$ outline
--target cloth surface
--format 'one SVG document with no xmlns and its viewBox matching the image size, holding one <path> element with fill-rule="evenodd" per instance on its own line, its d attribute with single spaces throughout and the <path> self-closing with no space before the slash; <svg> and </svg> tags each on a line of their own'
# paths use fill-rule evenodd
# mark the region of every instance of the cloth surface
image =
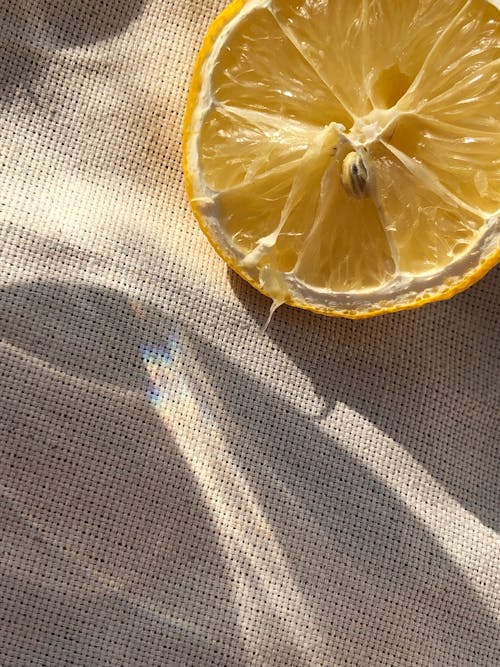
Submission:
<svg viewBox="0 0 500 667">
<path fill-rule="evenodd" d="M 494 271 L 473 288 L 447 302 L 364 322 L 333 320 L 283 306 L 262 333 L 270 302 L 228 271 L 199 230 L 185 196 L 181 166 L 181 123 L 194 59 L 208 25 L 225 4 L 217 0 L 4 0 L 0 5 L 0 472 L 1 476 L 0 659 L 1 666 L 260 666 L 491 667 L 499 665 L 500 557 L 498 488 L 500 272 Z"/>
</svg>

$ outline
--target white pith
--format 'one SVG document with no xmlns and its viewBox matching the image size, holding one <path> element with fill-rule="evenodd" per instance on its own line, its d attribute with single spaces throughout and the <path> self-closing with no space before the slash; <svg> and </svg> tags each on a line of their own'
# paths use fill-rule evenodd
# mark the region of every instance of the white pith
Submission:
<svg viewBox="0 0 500 667">
<path fill-rule="evenodd" d="M 277 303 L 290 301 L 322 310 L 349 311 L 368 311 L 399 304 L 414 302 L 417 298 L 424 300 L 428 294 L 434 295 L 448 291 L 471 275 L 497 251 L 500 234 L 500 211 L 488 215 L 475 211 L 485 221 L 473 243 L 460 255 L 443 269 L 419 275 L 397 272 L 392 279 L 379 287 L 365 290 L 335 292 L 331 290 L 312 287 L 299 280 L 292 272 L 286 273 L 274 272 L 268 267 L 255 269 L 272 239 L 262 239 L 252 253 L 246 254 L 240 252 L 229 234 L 225 233 L 220 223 L 220 214 L 216 200 L 217 192 L 211 189 L 204 180 L 202 170 L 199 166 L 199 142 L 200 131 L 207 113 L 214 106 L 215 98 L 212 92 L 210 75 L 228 36 L 239 22 L 253 11 L 272 6 L 270 0 L 249 0 L 237 14 L 223 27 L 202 67 L 201 76 L 201 86 L 191 120 L 189 137 L 186 147 L 186 155 L 189 172 L 192 178 L 193 202 L 201 212 L 204 223 L 214 243 L 225 257 L 251 275 L 264 292 Z M 356 118 L 349 132 L 337 123 L 331 123 L 331 127 L 321 128 L 318 132 L 323 133 L 334 130 L 348 150 L 363 151 L 373 142 L 384 136 L 402 113 L 396 106 L 390 109 L 376 109 L 365 117 Z M 500 0 L 489 0 L 490 4 L 500 10 Z"/>
</svg>

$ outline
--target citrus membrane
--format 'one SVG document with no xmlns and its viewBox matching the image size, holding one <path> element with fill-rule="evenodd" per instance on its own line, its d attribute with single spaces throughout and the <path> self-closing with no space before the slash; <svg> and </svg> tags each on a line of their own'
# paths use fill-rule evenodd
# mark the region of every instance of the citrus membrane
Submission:
<svg viewBox="0 0 500 667">
<path fill-rule="evenodd" d="M 189 97 L 184 134 L 184 167 L 188 192 L 196 217 L 217 251 L 237 272 L 277 304 L 288 303 L 327 314 L 361 317 L 407 308 L 451 296 L 481 278 L 500 258 L 500 13 L 498 0 L 407 0 L 403 3 L 383 0 L 235 0 L 211 26 L 199 55 Z"/>
</svg>

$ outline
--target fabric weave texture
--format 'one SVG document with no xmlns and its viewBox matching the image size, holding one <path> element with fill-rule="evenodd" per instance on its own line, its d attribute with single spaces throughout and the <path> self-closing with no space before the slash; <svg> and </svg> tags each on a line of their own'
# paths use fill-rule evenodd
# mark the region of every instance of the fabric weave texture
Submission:
<svg viewBox="0 0 500 667">
<path fill-rule="evenodd" d="M 182 121 L 192 67 L 208 25 L 225 5 L 218 0 L 2 0 L 0 63 L 0 662 L 1 666 L 302 667 L 493 667 L 500 664 L 499 412 L 500 398 L 500 273 L 497 269 L 461 296 L 417 310 L 360 322 L 329 319 L 284 306 L 263 333 L 270 302 L 225 268 L 200 231 L 185 197 L 181 163 Z"/>
</svg>

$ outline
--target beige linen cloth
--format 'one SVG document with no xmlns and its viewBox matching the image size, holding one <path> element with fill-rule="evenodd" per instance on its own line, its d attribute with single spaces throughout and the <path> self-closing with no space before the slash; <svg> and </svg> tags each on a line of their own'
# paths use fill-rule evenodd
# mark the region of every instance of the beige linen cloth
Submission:
<svg viewBox="0 0 500 667">
<path fill-rule="evenodd" d="M 270 302 L 229 272 L 198 229 L 185 196 L 181 166 L 181 126 L 192 65 L 206 29 L 225 3 L 215 0 L 2 0 L 0 7 L 0 445 L 1 451 L 0 666 L 242 666 L 493 667 L 499 664 L 500 552 L 498 483 L 500 274 L 497 270 L 462 296 L 420 310 L 358 323 L 324 318 L 283 306 L 262 334 Z"/>
</svg>

